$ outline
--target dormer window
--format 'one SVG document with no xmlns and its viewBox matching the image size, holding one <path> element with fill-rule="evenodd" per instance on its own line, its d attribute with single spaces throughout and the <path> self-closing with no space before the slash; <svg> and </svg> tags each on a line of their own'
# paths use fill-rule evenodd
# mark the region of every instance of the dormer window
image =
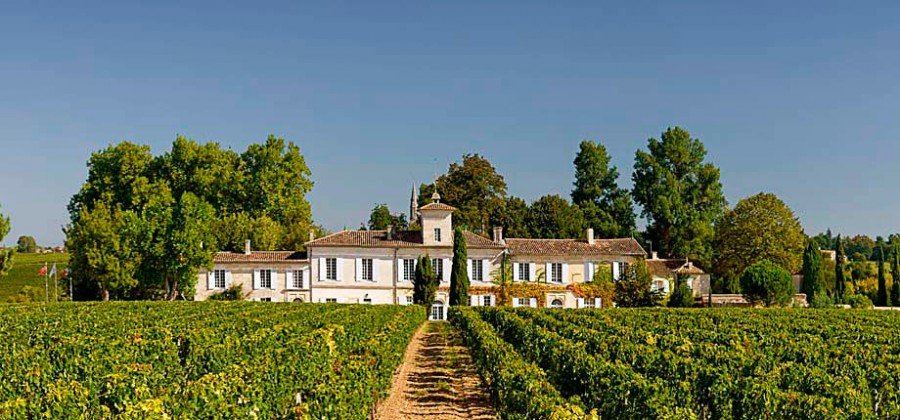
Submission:
<svg viewBox="0 0 900 420">
<path fill-rule="evenodd" d="M 441 229 L 439 228 L 434 228 L 434 240 L 437 242 L 441 242 Z"/>
</svg>

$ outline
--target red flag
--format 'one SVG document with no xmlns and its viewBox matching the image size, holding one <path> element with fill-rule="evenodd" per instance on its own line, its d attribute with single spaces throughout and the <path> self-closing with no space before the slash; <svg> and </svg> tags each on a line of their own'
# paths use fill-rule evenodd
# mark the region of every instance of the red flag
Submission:
<svg viewBox="0 0 900 420">
<path fill-rule="evenodd" d="M 46 264 L 46 262 L 41 268 L 38 273 L 38 275 L 43 276 L 45 276 L 47 273 L 48 268 Z"/>
</svg>

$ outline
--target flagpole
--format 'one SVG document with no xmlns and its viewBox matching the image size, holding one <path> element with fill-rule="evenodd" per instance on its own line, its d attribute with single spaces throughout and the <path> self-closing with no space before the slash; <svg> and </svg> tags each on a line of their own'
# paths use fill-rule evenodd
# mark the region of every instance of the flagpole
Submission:
<svg viewBox="0 0 900 420">
<path fill-rule="evenodd" d="M 59 302 L 58 285 L 58 273 L 54 273 L 54 286 L 55 298 L 55 302 Z"/>
</svg>

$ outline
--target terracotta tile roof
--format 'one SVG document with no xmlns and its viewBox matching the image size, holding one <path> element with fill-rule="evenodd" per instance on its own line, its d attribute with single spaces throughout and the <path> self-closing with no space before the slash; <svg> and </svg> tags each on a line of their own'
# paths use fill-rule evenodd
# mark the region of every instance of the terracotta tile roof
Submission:
<svg viewBox="0 0 900 420">
<path fill-rule="evenodd" d="M 422 231 L 401 231 L 393 232 L 391 241 L 387 239 L 387 230 L 365 231 L 345 230 L 308 242 L 306 246 L 330 246 L 353 247 L 385 247 L 389 248 L 422 247 Z M 465 232 L 467 247 L 472 248 L 504 248 L 501 244 L 494 242 L 489 239 L 467 231 Z"/>
<path fill-rule="evenodd" d="M 293 251 L 254 251 L 249 254 L 245 254 L 240 252 L 219 252 L 215 254 L 213 259 L 214 263 L 249 262 L 286 262 L 305 261 L 307 257 L 306 253 Z"/>
<path fill-rule="evenodd" d="M 610 239 L 596 239 L 593 245 L 588 244 L 585 240 L 575 239 L 535 239 L 507 238 L 506 242 L 511 255 L 647 255 L 643 249 L 636 240 L 632 238 Z"/>
<path fill-rule="evenodd" d="M 705 274 L 705 272 L 692 264 L 688 264 L 688 260 L 684 259 L 648 259 L 646 261 L 648 268 L 654 276 L 665 278 L 669 278 L 674 277 L 674 273 L 696 275 Z"/>
<path fill-rule="evenodd" d="M 435 202 L 422 206 L 417 210 L 434 210 L 453 211 L 458 210 L 454 207 L 441 202 L 433 203 Z"/>
</svg>

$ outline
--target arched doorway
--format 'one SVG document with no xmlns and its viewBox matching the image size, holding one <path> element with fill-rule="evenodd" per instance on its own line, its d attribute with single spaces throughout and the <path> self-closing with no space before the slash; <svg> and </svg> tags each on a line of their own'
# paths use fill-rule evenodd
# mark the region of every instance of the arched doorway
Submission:
<svg viewBox="0 0 900 420">
<path fill-rule="evenodd" d="M 302 303 L 305 301 L 301 298 L 296 298 L 292 300 L 294 301 L 292 302 L 297 303 Z"/>
<path fill-rule="evenodd" d="M 429 320 L 434 321 L 442 321 L 446 320 L 446 313 L 444 303 L 440 300 L 435 300 L 432 305 L 431 310 L 429 316 Z"/>
<path fill-rule="evenodd" d="M 557 298 L 552 300 L 550 306 L 552 308 L 563 308 L 563 301 Z"/>
</svg>

